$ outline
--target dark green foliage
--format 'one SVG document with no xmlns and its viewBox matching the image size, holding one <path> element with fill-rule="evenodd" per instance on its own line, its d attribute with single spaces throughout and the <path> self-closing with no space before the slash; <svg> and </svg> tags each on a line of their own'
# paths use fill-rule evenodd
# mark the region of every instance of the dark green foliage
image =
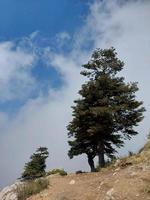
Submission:
<svg viewBox="0 0 150 200">
<path fill-rule="evenodd" d="M 145 109 L 142 106 L 142 102 L 136 100 L 135 94 L 138 90 L 137 83 L 125 83 L 124 78 L 116 75 L 123 69 L 124 63 L 118 59 L 114 48 L 102 50 L 98 49 L 93 53 L 91 58 L 89 62 L 83 66 L 84 70 L 80 73 L 87 77 L 88 81 L 84 84 L 79 92 L 81 98 L 75 101 L 74 100 L 75 106 L 72 107 L 73 111 L 73 120 L 69 124 L 67 128 L 69 132 L 68 136 L 74 138 L 69 141 L 70 149 L 68 154 L 70 158 L 83 153 L 87 154 L 88 160 L 92 171 L 94 171 L 94 166 L 93 157 L 98 156 L 99 160 L 99 164 L 102 168 L 105 163 L 104 158 L 104 154 L 111 158 L 113 157 L 116 151 L 116 147 L 120 148 L 124 143 L 124 139 L 130 139 L 132 136 L 137 134 L 135 128 L 138 124 L 143 118 L 143 113 Z"/>
<path fill-rule="evenodd" d="M 45 161 L 46 163 L 46 158 L 47 158 L 49 154 L 47 148 L 45 147 L 41 147 L 39 148 L 38 148 L 34 154 L 30 157 L 31 161 L 29 161 L 29 162 L 25 164 L 25 168 L 23 173 L 22 174 L 21 179 L 24 180 L 31 180 L 41 177 L 45 175 L 45 170 L 46 166 Z"/>
<path fill-rule="evenodd" d="M 16 191 L 17 195 L 17 199 L 20 200 L 25 200 L 31 196 L 35 194 L 39 193 L 43 190 L 48 188 L 49 182 L 47 179 L 39 179 L 35 181 L 30 181 L 18 186 L 17 190 Z"/>
</svg>

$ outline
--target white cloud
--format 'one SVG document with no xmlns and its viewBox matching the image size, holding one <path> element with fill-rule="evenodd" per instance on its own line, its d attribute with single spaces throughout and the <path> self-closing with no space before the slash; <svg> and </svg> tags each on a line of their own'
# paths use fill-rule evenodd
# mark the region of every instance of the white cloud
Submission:
<svg viewBox="0 0 150 200">
<path fill-rule="evenodd" d="M 70 57 L 66 57 L 60 54 L 56 54 L 50 51 L 49 48 L 45 48 L 45 53 L 43 56 L 46 60 L 48 66 L 51 65 L 58 71 L 64 82 L 64 85 L 58 90 L 52 89 L 54 88 L 49 88 L 49 95 L 46 97 L 40 96 L 36 99 L 30 100 L 22 107 L 16 116 L 13 120 L 11 119 L 7 121 L 7 127 L 3 127 L 2 132 L 4 132 L 3 136 L 1 136 L 0 149 L 7 155 L 7 159 L 4 159 L 0 167 L 2 171 L 7 170 L 8 174 L 2 173 L 0 178 L 4 183 L 14 178 L 19 177 L 24 164 L 28 160 L 30 155 L 34 152 L 37 147 L 41 145 L 49 147 L 50 157 L 48 164 L 49 168 L 63 167 L 68 169 L 73 170 L 85 167 L 85 163 L 82 164 L 83 160 L 79 159 L 76 163 L 76 159 L 69 163 L 69 159 L 67 155 L 68 148 L 67 141 L 67 136 L 66 125 L 67 125 L 71 115 L 71 110 L 70 106 L 72 105 L 73 101 L 77 97 L 77 93 L 83 81 L 80 75 L 80 69 L 74 60 Z M 11 162 L 11 169 L 9 168 L 10 164 Z"/>
<path fill-rule="evenodd" d="M 23 49 L 18 46 L 16 46 L 14 42 L 1 42 L 0 45 L 0 101 L 3 102 L 7 100 L 9 100 L 21 98 L 25 97 L 27 95 L 33 90 L 35 83 L 34 77 L 32 77 L 30 73 L 34 63 L 35 63 L 35 58 L 33 54 L 26 52 L 25 53 L 25 49 Z"/>
<path fill-rule="evenodd" d="M 2 131 L 5 127 L 6 129 L 6 127 L 8 123 L 8 117 L 6 113 L 2 112 L 0 112 L 0 128 Z"/>
<path fill-rule="evenodd" d="M 149 129 L 150 113 L 150 109 L 149 104 L 150 100 L 148 86 L 149 82 L 150 66 L 150 26 L 149 22 L 150 16 L 150 1 L 128 1 L 124 4 L 119 5 L 117 1 L 96 1 L 90 5 L 90 13 L 87 17 L 85 24 L 81 29 L 76 32 L 74 45 L 72 51 L 67 55 L 54 53 L 49 50 L 50 48 L 45 49 L 45 53 L 43 57 L 46 59 L 47 65 L 52 65 L 59 73 L 63 79 L 65 84 L 58 90 L 54 90 L 53 88 L 49 88 L 49 95 L 46 97 L 39 96 L 36 100 L 29 100 L 21 109 L 17 116 L 13 119 L 7 120 L 7 127 L 4 126 L 6 117 L 0 116 L 0 122 L 3 124 L 1 132 L 3 132 L 0 142 L 0 150 L 2 155 L 3 161 L 0 167 L 0 178 L 1 182 L 6 183 L 20 175 L 21 170 L 31 154 L 38 146 L 43 145 L 48 147 L 50 152 L 50 158 L 48 162 L 48 167 L 63 167 L 68 170 L 83 169 L 87 168 L 87 163 L 84 159 L 78 158 L 71 161 L 67 158 L 67 133 L 66 126 L 71 118 L 71 109 L 70 107 L 77 96 L 77 92 L 83 80 L 83 79 L 79 73 L 81 64 L 84 64 L 88 59 L 91 52 L 83 48 L 91 45 L 93 49 L 97 47 L 104 48 L 112 46 L 116 47 L 118 54 L 126 63 L 126 67 L 123 73 L 126 77 L 128 81 L 139 81 L 140 91 L 138 95 L 139 98 L 144 100 L 144 104 L 147 108 L 146 117 L 139 129 L 141 133 L 133 142 L 128 143 L 122 153 L 132 150 L 138 149 L 140 145 L 144 143 L 146 135 Z M 11 47 L 7 49 L 12 53 Z"/>
</svg>

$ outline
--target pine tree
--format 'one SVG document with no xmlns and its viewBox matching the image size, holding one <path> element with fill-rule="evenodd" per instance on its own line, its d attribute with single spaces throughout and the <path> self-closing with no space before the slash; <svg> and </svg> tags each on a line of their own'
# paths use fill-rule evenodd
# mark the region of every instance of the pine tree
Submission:
<svg viewBox="0 0 150 200">
<path fill-rule="evenodd" d="M 81 98 L 75 101 L 75 106 L 73 106 L 73 120 L 69 123 L 68 127 L 68 136 L 72 138 L 69 142 L 70 148 L 69 155 L 72 159 L 72 157 L 83 153 L 87 154 L 89 161 L 89 152 L 93 153 L 92 154 L 92 159 L 97 155 L 99 159 L 99 163 L 100 167 L 103 167 L 105 163 L 104 156 L 112 157 L 116 151 L 116 147 L 122 147 L 125 139 L 131 139 L 132 136 L 139 133 L 134 129 L 143 118 L 143 112 L 146 110 L 142 106 L 143 103 L 141 101 L 137 101 L 135 94 L 138 90 L 137 83 L 125 83 L 124 78 L 117 75 L 123 69 L 124 63 L 117 58 L 117 54 L 113 48 L 103 50 L 99 49 L 95 50 L 90 60 L 87 64 L 83 65 L 84 70 L 80 73 L 90 79 L 84 84 L 79 92 Z M 91 168 L 92 172 L 94 170 Z"/>
<path fill-rule="evenodd" d="M 49 155 L 48 150 L 46 147 L 39 147 L 33 155 L 32 154 L 30 158 L 31 160 L 27 163 L 25 165 L 24 172 L 22 174 L 21 179 L 24 180 L 31 180 L 41 177 L 45 175 L 45 171 L 46 165 L 45 163 L 46 159 L 48 156 Z"/>
</svg>

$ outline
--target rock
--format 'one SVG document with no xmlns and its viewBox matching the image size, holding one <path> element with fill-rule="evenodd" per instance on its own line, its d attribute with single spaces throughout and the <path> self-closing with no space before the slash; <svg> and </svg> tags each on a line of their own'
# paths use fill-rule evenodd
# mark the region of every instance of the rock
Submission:
<svg viewBox="0 0 150 200">
<path fill-rule="evenodd" d="M 101 188 L 104 183 L 105 182 L 101 182 L 99 186 L 98 185 L 98 189 L 102 189 Z"/>
<path fill-rule="evenodd" d="M 75 184 L 75 180 L 71 180 L 69 183 L 70 185 L 74 185 Z"/>
<path fill-rule="evenodd" d="M 137 173 L 133 171 L 133 172 L 130 173 L 130 176 L 133 177 L 137 176 Z"/>
<path fill-rule="evenodd" d="M 0 200 L 17 200 L 17 197 L 16 190 L 18 186 L 19 185 L 23 184 L 21 182 L 17 182 L 12 185 L 6 187 L 0 191 Z"/>
<path fill-rule="evenodd" d="M 143 165 L 141 168 L 143 169 L 141 170 L 145 172 L 150 170 L 150 166 L 146 165 Z"/>
<path fill-rule="evenodd" d="M 17 195 L 14 193 L 9 193 L 8 195 L 7 193 L 5 200 L 17 200 Z"/>
<path fill-rule="evenodd" d="M 111 188 L 111 189 L 107 191 L 106 195 L 105 200 L 115 200 L 115 198 L 113 196 L 114 192 L 114 188 Z"/>
<path fill-rule="evenodd" d="M 42 192 L 40 196 L 43 198 L 44 198 L 48 196 L 48 193 L 46 192 L 43 193 Z"/>
<path fill-rule="evenodd" d="M 119 167 L 115 169 L 115 173 L 116 172 L 120 170 L 120 167 Z"/>
<path fill-rule="evenodd" d="M 119 182 L 119 180 L 118 178 L 115 182 L 115 184 Z"/>
<path fill-rule="evenodd" d="M 137 194 L 136 193 L 136 197 L 139 197 L 141 195 Z"/>
<path fill-rule="evenodd" d="M 103 180 L 100 184 L 101 187 L 104 183 Z"/>
<path fill-rule="evenodd" d="M 116 167 L 120 164 L 120 160 L 118 158 L 114 164 L 114 167 Z"/>
</svg>

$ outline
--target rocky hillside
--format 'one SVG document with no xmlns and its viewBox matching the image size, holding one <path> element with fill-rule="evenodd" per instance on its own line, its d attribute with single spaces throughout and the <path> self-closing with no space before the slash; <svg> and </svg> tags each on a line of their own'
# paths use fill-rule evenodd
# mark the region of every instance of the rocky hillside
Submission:
<svg viewBox="0 0 150 200">
<path fill-rule="evenodd" d="M 47 177 L 50 182 L 49 188 L 36 195 L 29 198 L 28 200 L 150 200 L 150 142 L 148 142 L 141 151 L 137 155 L 133 155 L 129 157 L 118 160 L 113 164 L 97 173 L 86 173 L 75 175 L 77 174 L 72 174 L 62 177 L 58 175 L 52 176 Z M 9 197 L 9 192 L 4 197 L 0 196 L 0 200 L 17 200 Z M 2 191 L 0 195 L 4 192 Z"/>
<path fill-rule="evenodd" d="M 22 184 L 19 182 L 17 182 L 12 185 L 6 187 L 1 191 L 0 192 L 0 200 L 17 200 L 17 196 L 16 192 L 15 192 L 18 186 L 18 185 Z"/>
</svg>

